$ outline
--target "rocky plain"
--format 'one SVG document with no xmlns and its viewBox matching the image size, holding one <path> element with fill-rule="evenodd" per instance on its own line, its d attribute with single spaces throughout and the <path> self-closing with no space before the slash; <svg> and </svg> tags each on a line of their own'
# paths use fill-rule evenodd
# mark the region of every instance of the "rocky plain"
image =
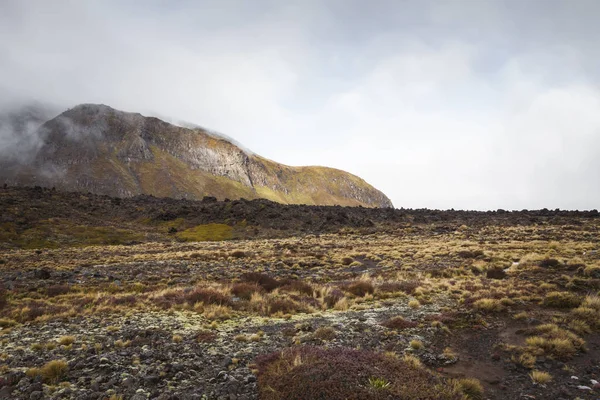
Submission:
<svg viewBox="0 0 600 400">
<path fill-rule="evenodd" d="M 39 188 L 0 188 L 0 399 L 575 399 L 600 399 L 600 214 L 596 211 L 525 210 L 479 212 L 280 205 L 266 200 L 179 200 L 140 196 L 124 199 Z"/>
</svg>

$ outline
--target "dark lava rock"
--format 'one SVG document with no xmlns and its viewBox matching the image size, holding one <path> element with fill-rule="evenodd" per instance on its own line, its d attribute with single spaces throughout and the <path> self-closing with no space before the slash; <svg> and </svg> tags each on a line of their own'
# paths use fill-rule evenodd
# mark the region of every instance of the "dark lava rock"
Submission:
<svg viewBox="0 0 600 400">
<path fill-rule="evenodd" d="M 152 384 L 156 384 L 160 382 L 160 377 L 156 375 L 148 375 L 144 377 L 144 381 L 147 383 Z"/>
<path fill-rule="evenodd" d="M 35 391 L 31 393 L 29 397 L 30 400 L 35 400 L 42 399 L 43 397 L 43 392 L 39 391 Z"/>
<path fill-rule="evenodd" d="M 36 269 L 34 272 L 34 277 L 37 279 L 49 279 L 51 276 L 50 270 L 47 268 L 43 268 L 41 269 Z"/>
</svg>

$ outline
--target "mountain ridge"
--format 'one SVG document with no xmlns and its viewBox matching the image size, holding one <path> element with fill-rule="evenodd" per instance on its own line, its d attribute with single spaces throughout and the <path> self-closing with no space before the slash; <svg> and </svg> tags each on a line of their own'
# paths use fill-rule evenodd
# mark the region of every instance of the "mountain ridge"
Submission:
<svg viewBox="0 0 600 400">
<path fill-rule="evenodd" d="M 20 165 L 4 162 L 0 177 L 4 182 L 13 185 L 37 185 L 75 191 L 86 191 L 120 197 L 129 197 L 141 194 L 150 194 L 160 197 L 199 199 L 205 196 L 212 196 L 219 199 L 264 198 L 286 204 L 304 204 L 382 207 L 392 207 L 391 201 L 382 193 L 357 176 L 334 168 L 315 166 L 294 167 L 281 164 L 245 150 L 239 146 L 202 128 L 186 128 L 163 121 L 157 118 L 117 110 L 105 105 L 82 104 L 69 109 L 43 124 L 38 130 L 40 143 L 33 161 Z"/>
</svg>

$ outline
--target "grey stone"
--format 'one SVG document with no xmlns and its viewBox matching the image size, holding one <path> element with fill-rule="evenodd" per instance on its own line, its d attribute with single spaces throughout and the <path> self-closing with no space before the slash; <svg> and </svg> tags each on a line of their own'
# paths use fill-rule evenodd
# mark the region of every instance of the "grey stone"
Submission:
<svg viewBox="0 0 600 400">
<path fill-rule="evenodd" d="M 29 399 L 31 400 L 35 400 L 42 399 L 43 397 L 43 392 L 39 391 L 34 391 L 30 394 Z"/>
</svg>

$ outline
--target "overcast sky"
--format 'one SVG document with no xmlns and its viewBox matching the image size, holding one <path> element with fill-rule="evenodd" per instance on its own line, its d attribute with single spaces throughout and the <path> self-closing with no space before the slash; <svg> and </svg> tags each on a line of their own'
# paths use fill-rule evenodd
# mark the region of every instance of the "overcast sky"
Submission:
<svg viewBox="0 0 600 400">
<path fill-rule="evenodd" d="M 290 165 L 327 165 L 357 174 L 389 196 L 396 207 L 457 209 L 600 208 L 600 0 L 428 0 L 170 1 L 0 0 L 0 104 L 29 98 L 69 106 L 81 103 L 104 103 L 115 108 L 192 122 L 228 135 L 260 155 Z"/>
</svg>

